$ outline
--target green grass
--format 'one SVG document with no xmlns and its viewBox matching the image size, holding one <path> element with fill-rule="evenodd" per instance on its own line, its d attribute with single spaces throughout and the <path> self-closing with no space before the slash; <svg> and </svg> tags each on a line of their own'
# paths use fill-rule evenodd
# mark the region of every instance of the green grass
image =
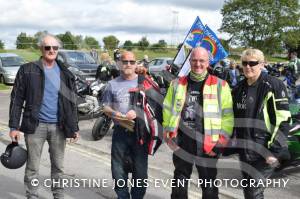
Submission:
<svg viewBox="0 0 300 199">
<path fill-rule="evenodd" d="M 147 50 L 143 51 L 137 50 L 133 50 L 133 51 L 135 54 L 138 60 L 140 60 L 144 58 L 144 55 L 148 55 L 149 59 L 150 60 L 151 60 L 158 57 L 175 57 L 175 56 L 177 52 L 177 50 L 169 49 L 171 50 L 161 51 L 153 51 Z"/>
<path fill-rule="evenodd" d="M 150 60 L 151 60 L 158 57 L 175 57 L 176 53 L 177 53 L 177 49 L 170 49 L 163 51 L 157 51 L 147 50 L 143 51 L 135 49 L 133 51 L 135 54 L 137 59 L 139 60 L 143 59 L 144 55 L 148 55 L 149 59 Z M 14 50 L 0 50 L 0 54 L 2 52 L 8 52 L 17 54 L 22 57 L 27 61 L 33 61 L 39 59 L 40 55 L 40 54 L 39 50 L 31 49 L 18 50 L 16 49 Z M 289 60 L 284 58 L 276 57 L 266 56 L 267 61 L 272 63 L 275 62 L 286 62 Z M 240 63 L 240 56 L 236 55 L 230 55 L 229 58 L 234 60 L 238 63 Z M 113 57 L 113 51 L 109 51 L 110 56 Z"/>
<path fill-rule="evenodd" d="M 3 84 L 0 84 L 0 90 L 8 90 L 10 87 Z"/>
<path fill-rule="evenodd" d="M 160 50 L 153 51 L 151 50 L 146 50 L 144 51 L 140 50 L 134 49 L 133 48 L 132 53 L 133 51 L 136 56 L 137 61 L 138 60 L 142 60 L 144 57 L 144 55 L 148 55 L 149 60 L 151 60 L 155 58 L 162 57 L 175 57 L 177 50 L 176 49 Z M 113 51 L 108 51 L 109 55 L 113 58 Z M 121 52 L 123 51 L 122 49 Z"/>
<path fill-rule="evenodd" d="M 287 62 L 290 61 L 286 58 L 285 60 L 285 58 L 277 57 L 272 57 L 268 55 L 266 57 L 267 62 L 271 63 L 280 62 Z M 231 55 L 227 58 L 235 60 L 236 62 L 240 64 L 241 63 L 240 56 L 236 55 Z"/>
<path fill-rule="evenodd" d="M 272 63 L 275 62 L 286 62 L 290 61 L 286 58 L 276 57 L 267 56 L 266 59 L 267 61 Z"/>
<path fill-rule="evenodd" d="M 0 50 L 0 53 L 14 53 L 18 55 L 27 61 L 27 62 L 32 61 L 39 59 L 40 55 L 40 51 L 39 50 L 29 49 L 15 49 L 13 50 Z"/>
</svg>

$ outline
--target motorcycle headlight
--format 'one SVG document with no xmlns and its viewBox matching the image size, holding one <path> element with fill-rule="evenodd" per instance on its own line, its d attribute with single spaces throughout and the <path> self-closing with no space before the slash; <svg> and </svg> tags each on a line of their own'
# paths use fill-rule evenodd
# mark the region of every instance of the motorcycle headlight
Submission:
<svg viewBox="0 0 300 199">
<path fill-rule="evenodd" d="M 92 94 L 94 95 L 92 96 L 97 96 L 98 95 L 98 91 L 97 90 L 93 90 Z"/>
</svg>

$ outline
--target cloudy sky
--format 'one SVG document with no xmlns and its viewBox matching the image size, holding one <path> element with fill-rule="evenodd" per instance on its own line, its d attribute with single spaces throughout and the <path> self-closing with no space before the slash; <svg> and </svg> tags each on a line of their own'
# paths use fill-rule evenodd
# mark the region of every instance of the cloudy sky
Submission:
<svg viewBox="0 0 300 199">
<path fill-rule="evenodd" d="M 142 36 L 146 36 L 151 43 L 157 42 L 159 39 L 163 39 L 169 43 L 179 42 L 183 40 L 187 32 L 198 15 L 203 23 L 209 25 L 212 30 L 216 32 L 218 36 L 227 37 L 216 30 L 221 27 L 222 16 L 219 12 L 223 5 L 224 0 L 119 0 L 23 0 L 0 0 L 0 38 L 5 44 L 6 48 L 15 48 L 15 41 L 17 36 L 21 31 L 33 35 L 38 31 L 46 30 L 51 33 L 55 34 L 64 33 L 69 30 L 73 34 L 85 36 L 88 35 L 96 38 L 101 44 L 103 36 L 114 35 L 119 39 L 121 44 L 126 40 L 138 41 Z"/>
</svg>

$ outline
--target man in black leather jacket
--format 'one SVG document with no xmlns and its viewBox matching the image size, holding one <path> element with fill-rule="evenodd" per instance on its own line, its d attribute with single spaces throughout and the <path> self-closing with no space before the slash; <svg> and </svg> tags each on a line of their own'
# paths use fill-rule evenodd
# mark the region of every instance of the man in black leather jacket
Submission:
<svg viewBox="0 0 300 199">
<path fill-rule="evenodd" d="M 286 138 L 288 133 L 290 117 L 291 117 L 288 106 L 287 91 L 282 81 L 262 72 L 261 69 L 264 64 L 264 55 L 259 49 L 248 49 L 243 52 L 241 57 L 245 79 L 234 88 L 232 92 L 234 108 L 235 126 L 235 132 L 238 139 L 238 145 L 242 170 L 244 178 L 248 180 L 255 179 L 256 181 L 263 180 L 270 177 L 276 166 L 280 165 L 280 160 L 288 158 L 289 154 L 287 148 Z M 244 194 L 246 199 L 263 198 L 264 187 L 251 186 L 248 181 L 248 186 L 244 187 Z"/>
<path fill-rule="evenodd" d="M 32 186 L 32 181 L 38 179 L 39 171 L 39 165 L 44 143 L 47 141 L 49 145 L 49 151 L 51 162 L 51 178 L 57 180 L 61 180 L 63 176 L 63 161 L 66 142 L 66 138 L 70 138 L 73 143 L 79 138 L 79 132 L 77 114 L 75 91 L 75 77 L 63 64 L 56 60 L 58 49 L 60 44 L 57 38 L 49 34 L 41 35 L 39 44 L 42 56 L 38 61 L 25 64 L 21 66 L 17 74 L 11 96 L 9 116 L 9 126 L 11 130 L 9 134 L 12 139 L 18 141 L 20 138 L 20 132 L 24 132 L 25 141 L 28 153 L 28 157 L 26 166 L 24 179 L 26 190 L 26 194 L 27 198 L 38 198 L 37 187 Z M 52 188 L 54 198 L 63 198 L 63 188 L 58 185 Z M 20 120 L 22 114 L 22 121 L 20 126 Z M 22 111 L 23 105 L 25 110 Z"/>
</svg>

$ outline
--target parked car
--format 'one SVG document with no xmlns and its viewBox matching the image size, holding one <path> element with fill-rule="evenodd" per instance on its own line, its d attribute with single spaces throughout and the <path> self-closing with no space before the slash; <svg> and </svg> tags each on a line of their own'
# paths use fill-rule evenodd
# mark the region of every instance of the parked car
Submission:
<svg viewBox="0 0 300 199">
<path fill-rule="evenodd" d="M 57 59 L 61 61 L 67 65 L 69 70 L 73 73 L 81 77 L 83 80 L 88 81 L 94 81 L 95 79 L 98 65 L 91 55 L 87 52 L 75 50 L 59 50 L 58 54 Z"/>
<path fill-rule="evenodd" d="M 163 57 L 161 58 L 156 58 L 150 61 L 150 63 L 148 65 L 148 71 L 151 73 L 156 72 L 160 72 L 164 70 L 169 70 L 171 63 L 172 65 L 173 58 L 169 57 Z"/>
<path fill-rule="evenodd" d="M 13 84 L 15 80 L 16 75 L 19 69 L 20 65 L 24 64 L 25 62 L 21 57 L 13 53 L 0 53 L 0 83 L 9 84 Z"/>
</svg>

